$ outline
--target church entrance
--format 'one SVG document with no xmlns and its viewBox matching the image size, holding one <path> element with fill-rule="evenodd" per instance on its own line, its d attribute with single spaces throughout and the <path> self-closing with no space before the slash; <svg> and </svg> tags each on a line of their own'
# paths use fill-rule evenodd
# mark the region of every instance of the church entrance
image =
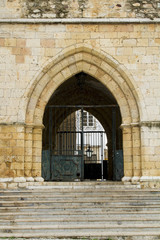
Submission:
<svg viewBox="0 0 160 240">
<path fill-rule="evenodd" d="M 110 93 L 106 88 L 104 92 L 104 86 L 95 79 L 88 75 L 83 73 L 80 73 L 68 80 L 59 87 L 52 96 L 46 107 L 43 120 L 45 127 L 43 134 L 42 165 L 42 177 L 47 181 L 60 181 L 87 180 L 120 180 L 123 176 L 123 162 L 122 139 L 122 135 L 120 127 L 121 121 L 121 117 L 118 104 Z M 99 92 L 97 92 L 97 87 L 99 88 Z"/>
</svg>

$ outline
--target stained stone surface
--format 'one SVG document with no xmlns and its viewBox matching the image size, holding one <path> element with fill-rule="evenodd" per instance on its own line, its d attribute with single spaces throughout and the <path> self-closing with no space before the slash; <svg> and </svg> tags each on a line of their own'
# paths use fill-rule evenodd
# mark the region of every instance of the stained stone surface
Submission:
<svg viewBox="0 0 160 240">
<path fill-rule="evenodd" d="M 133 18 L 133 17 L 154 19 L 160 17 L 160 5 L 159 0 L 147 0 L 143 1 L 139 0 L 120 0 L 122 1 L 110 0 L 107 1 L 103 0 L 33 0 L 0 0 L 0 10 L 1 18 L 62 18 L 121 18 Z"/>
</svg>

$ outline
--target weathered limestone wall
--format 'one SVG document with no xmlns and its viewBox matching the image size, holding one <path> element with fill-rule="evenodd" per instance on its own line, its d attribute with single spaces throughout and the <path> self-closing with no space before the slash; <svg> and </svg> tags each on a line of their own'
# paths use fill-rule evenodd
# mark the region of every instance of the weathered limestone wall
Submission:
<svg viewBox="0 0 160 240">
<path fill-rule="evenodd" d="M 63 1 L 59 0 L 34 0 L 36 1 L 30 0 L 0 0 L 0 14 L 1 18 L 82 18 L 80 17 L 87 18 L 132 18 L 137 17 L 144 18 L 144 17 L 152 19 L 160 17 L 160 4 L 159 0 L 145 0 L 141 1 L 137 0 L 123 0 L 119 1 L 115 0 L 64 0 Z"/>
<path fill-rule="evenodd" d="M 50 59 L 54 57 L 64 49 L 70 46 L 81 43 L 102 50 L 115 58 L 119 63 L 124 65 L 132 75 L 142 96 L 141 102 L 137 104 L 142 104 L 143 108 L 140 109 L 141 113 L 141 121 L 160 121 L 160 93 L 159 89 L 160 85 L 159 79 L 160 71 L 159 61 L 160 41 L 160 25 L 153 24 L 143 25 L 139 24 L 113 25 L 94 25 L 96 24 L 88 25 L 74 24 L 64 25 L 59 24 L 51 25 L 41 25 L 5 24 L 1 24 L 0 53 L 0 99 L 1 103 L 0 114 L 0 123 L 9 123 L 20 122 L 24 123 L 25 119 L 25 107 L 26 95 L 34 81 L 35 77 L 45 63 Z"/>
<path fill-rule="evenodd" d="M 160 128 L 159 124 L 155 124 L 151 125 L 147 124 L 149 126 L 143 125 L 145 126 L 142 126 L 141 136 L 142 140 L 142 166 L 143 176 L 159 176 L 160 162 Z"/>
<path fill-rule="evenodd" d="M 42 126 L 32 126 L 33 122 L 30 122 L 30 125 L 26 125 L 26 112 L 29 95 L 38 73 L 41 73 L 44 65 L 58 54 L 68 47 L 72 49 L 78 44 L 88 46 L 102 51 L 111 56 L 122 66 L 129 72 L 135 88 L 133 94 L 137 96 L 140 116 L 136 126 L 132 126 L 124 127 L 125 163 L 125 175 L 129 177 L 138 176 L 160 176 L 160 153 L 159 149 L 160 143 L 160 129 L 159 125 L 160 117 L 160 80 L 159 82 L 160 70 L 159 58 L 160 50 L 160 25 L 156 24 L 61 24 L 1 24 L 0 29 L 0 132 L 0 177 L 33 176 L 41 176 L 41 136 Z M 91 60 L 101 67 L 101 62 L 86 55 L 88 63 L 83 67 L 87 69 Z M 93 68 L 92 72 L 96 78 L 104 79 L 102 71 L 98 71 Z M 74 73 L 74 67 L 70 65 L 62 77 L 68 76 L 68 71 Z M 122 95 L 116 86 L 115 91 L 115 98 Z M 36 112 L 37 120 L 42 111 L 40 105 Z M 36 97 L 34 94 L 30 104 L 34 106 Z M 49 87 L 43 94 L 47 94 L 54 91 Z M 125 119 L 124 125 L 129 123 L 130 119 Z M 124 117 L 126 110 L 122 108 Z M 63 65 L 60 64 L 59 71 Z M 119 82 L 120 87 L 123 82 Z M 32 111 L 28 114 L 32 115 Z"/>
<path fill-rule="evenodd" d="M 25 153 L 24 144 L 24 126 L 16 125 L 6 125 L 2 124 L 1 126 L 0 124 L 0 176 L 3 177 L 9 177 L 24 176 L 24 157 Z"/>
</svg>

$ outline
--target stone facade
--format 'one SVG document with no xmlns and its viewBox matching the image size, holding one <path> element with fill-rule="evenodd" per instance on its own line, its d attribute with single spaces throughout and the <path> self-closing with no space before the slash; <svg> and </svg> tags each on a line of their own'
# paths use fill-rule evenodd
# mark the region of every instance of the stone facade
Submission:
<svg viewBox="0 0 160 240">
<path fill-rule="evenodd" d="M 144 1 L 136 0 L 123 0 L 119 1 L 115 0 L 110 0 L 106 1 L 102 0 L 51 0 L 1 0 L 0 5 L 0 13 L 2 18 L 82 18 L 80 17 L 87 18 L 133 18 L 138 17 L 142 18 L 146 17 L 152 19 L 160 17 L 160 4 L 159 0 L 142 0 Z"/>
<path fill-rule="evenodd" d="M 144 182 L 160 180 L 160 82 L 159 78 L 160 72 L 160 24 L 152 22 L 138 24 L 127 22 L 123 24 L 117 22 L 113 23 L 51 23 L 43 22 L 31 23 L 9 22 L 9 19 L 23 18 L 71 18 L 75 17 L 104 18 L 125 18 L 146 17 L 151 20 L 160 16 L 160 1 L 138 1 L 132 0 L 124 1 L 95 1 L 91 0 L 85 1 L 59 1 L 45 1 L 3 0 L 0 4 L 0 15 L 6 22 L 1 21 L 0 26 L 0 174 L 0 178 L 17 177 L 41 177 L 41 160 L 43 117 L 46 104 L 57 87 L 69 78 L 79 72 L 83 71 L 94 77 L 106 86 L 114 96 L 119 104 L 122 117 L 124 165 L 125 180 L 138 182 L 140 178 Z"/>
</svg>

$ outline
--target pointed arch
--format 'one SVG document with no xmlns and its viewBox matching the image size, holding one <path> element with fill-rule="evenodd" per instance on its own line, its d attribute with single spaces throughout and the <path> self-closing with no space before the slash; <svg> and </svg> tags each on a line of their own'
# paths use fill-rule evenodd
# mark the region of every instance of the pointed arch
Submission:
<svg viewBox="0 0 160 240">
<path fill-rule="evenodd" d="M 26 104 L 25 121 L 28 130 L 25 130 L 32 134 L 33 147 L 32 158 L 32 168 L 33 175 L 41 174 L 41 150 L 40 146 L 42 141 L 37 142 L 37 136 L 39 133 L 39 140 L 42 136 L 41 129 L 43 118 L 46 105 L 56 89 L 62 84 L 73 76 L 81 72 L 85 73 L 96 79 L 104 85 L 112 94 L 115 98 L 120 108 L 122 120 L 123 134 L 123 144 L 124 170 L 125 176 L 130 179 L 134 176 L 141 176 L 142 171 L 141 154 L 141 142 L 139 122 L 143 120 L 143 114 L 146 115 L 143 98 L 133 78 L 126 68 L 111 56 L 100 50 L 84 44 L 77 44 L 65 49 L 53 58 L 47 62 L 34 79 L 33 83 L 25 97 L 27 100 Z M 30 126 L 34 128 L 30 131 Z"/>
<path fill-rule="evenodd" d="M 42 122 L 44 110 L 47 103 L 54 91 L 65 81 L 74 75 L 82 71 L 92 76 L 98 80 L 107 87 L 116 99 L 120 107 L 122 118 L 122 124 L 128 124 L 138 122 L 140 121 L 140 116 L 142 119 L 142 112 L 141 101 L 142 97 L 140 94 L 132 77 L 124 67 L 124 66 L 117 61 L 112 57 L 104 52 L 89 46 L 78 44 L 65 49 L 47 63 L 39 73 L 34 82 L 27 96 L 28 100 L 26 109 L 26 113 L 25 120 L 26 124 L 41 124 Z"/>
</svg>

